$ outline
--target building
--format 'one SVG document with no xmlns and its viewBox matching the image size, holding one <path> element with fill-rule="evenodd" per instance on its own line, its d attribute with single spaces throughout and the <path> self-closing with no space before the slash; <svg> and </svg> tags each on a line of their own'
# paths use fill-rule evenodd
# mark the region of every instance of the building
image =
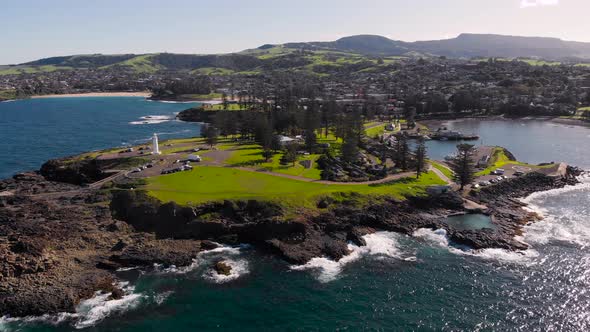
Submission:
<svg viewBox="0 0 590 332">
<path fill-rule="evenodd" d="M 159 149 L 158 137 L 156 133 L 154 133 L 152 139 L 152 146 L 153 144 L 152 150 L 152 154 L 157 154 L 157 155 L 161 154 L 160 150 Z"/>
</svg>

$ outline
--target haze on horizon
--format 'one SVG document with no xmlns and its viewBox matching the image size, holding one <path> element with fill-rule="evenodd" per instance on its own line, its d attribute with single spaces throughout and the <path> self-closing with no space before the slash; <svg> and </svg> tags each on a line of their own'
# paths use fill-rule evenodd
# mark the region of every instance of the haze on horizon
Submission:
<svg viewBox="0 0 590 332">
<path fill-rule="evenodd" d="M 412 1 L 400 0 L 332 0 L 320 1 L 302 0 L 286 2 L 263 0 L 240 1 L 236 0 L 199 1 L 181 0 L 158 1 L 118 0 L 104 0 L 97 2 L 66 0 L 45 1 L 35 0 L 8 0 L 0 12 L 0 30 L 6 34 L 0 54 L 0 64 L 15 64 L 52 56 L 100 53 L 106 54 L 167 52 L 176 53 L 220 53 L 235 52 L 269 43 L 279 43 L 303 41 L 331 41 L 345 36 L 361 34 L 376 34 L 397 40 L 410 41 L 454 38 L 461 33 L 488 33 L 525 36 L 555 37 L 566 40 L 590 42 L 590 21 L 586 18 L 590 10 L 590 0 L 416 0 Z"/>
</svg>

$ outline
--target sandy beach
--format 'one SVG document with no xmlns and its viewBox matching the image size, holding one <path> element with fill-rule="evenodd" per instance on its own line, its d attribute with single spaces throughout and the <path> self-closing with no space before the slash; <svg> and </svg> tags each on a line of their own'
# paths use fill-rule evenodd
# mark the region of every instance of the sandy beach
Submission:
<svg viewBox="0 0 590 332">
<path fill-rule="evenodd" d="M 89 93 L 67 94 L 45 95 L 32 96 L 31 99 L 52 98 L 61 98 L 84 97 L 146 97 L 146 98 L 151 96 L 151 92 L 145 91 L 143 92 L 95 92 Z"/>
</svg>

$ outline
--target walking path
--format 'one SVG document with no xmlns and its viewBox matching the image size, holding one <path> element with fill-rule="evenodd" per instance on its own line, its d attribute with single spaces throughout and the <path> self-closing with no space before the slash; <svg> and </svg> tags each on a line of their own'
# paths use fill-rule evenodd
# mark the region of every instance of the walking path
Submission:
<svg viewBox="0 0 590 332">
<path fill-rule="evenodd" d="M 311 182 L 320 184 L 335 185 L 365 185 L 385 183 L 391 181 L 414 176 L 416 174 L 413 172 L 407 172 L 395 174 L 390 175 L 384 178 L 378 180 L 358 182 L 341 182 L 322 180 L 313 179 L 300 176 L 293 175 L 274 172 L 270 171 L 258 170 L 253 168 L 245 167 L 229 167 L 232 168 L 252 172 L 256 172 L 270 175 L 280 177 L 287 178 L 299 181 L 307 182 Z"/>
</svg>

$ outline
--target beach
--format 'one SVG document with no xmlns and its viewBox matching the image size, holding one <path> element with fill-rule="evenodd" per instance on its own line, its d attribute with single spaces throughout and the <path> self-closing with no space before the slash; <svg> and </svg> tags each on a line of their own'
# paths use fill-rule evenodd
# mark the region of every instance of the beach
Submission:
<svg viewBox="0 0 590 332">
<path fill-rule="evenodd" d="M 141 92 L 97 92 L 85 93 L 63 94 L 42 95 L 32 96 L 31 99 L 52 98 L 61 98 L 84 97 L 146 97 L 146 98 L 151 96 L 151 93 L 147 91 Z"/>
</svg>

